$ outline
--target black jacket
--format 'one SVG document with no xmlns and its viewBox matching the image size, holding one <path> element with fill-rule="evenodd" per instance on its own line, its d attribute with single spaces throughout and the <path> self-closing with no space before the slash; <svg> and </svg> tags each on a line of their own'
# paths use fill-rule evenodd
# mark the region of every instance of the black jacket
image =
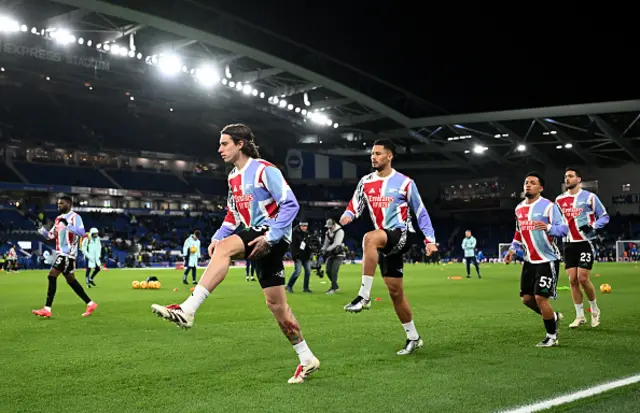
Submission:
<svg viewBox="0 0 640 413">
<path fill-rule="evenodd" d="M 292 236 L 291 251 L 293 260 L 299 259 L 303 261 L 309 260 L 311 255 L 309 243 L 309 231 L 304 232 L 297 226 L 292 232 Z M 301 250 L 300 247 L 303 242 L 305 243 L 305 248 Z"/>
</svg>

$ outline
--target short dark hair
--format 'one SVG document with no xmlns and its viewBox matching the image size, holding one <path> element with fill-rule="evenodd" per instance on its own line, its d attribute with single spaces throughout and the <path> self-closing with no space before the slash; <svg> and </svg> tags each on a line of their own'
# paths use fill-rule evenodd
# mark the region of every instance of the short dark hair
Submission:
<svg viewBox="0 0 640 413">
<path fill-rule="evenodd" d="M 192 233 L 198 237 L 200 237 L 201 233 L 199 229 L 198 231 L 197 229 Z"/>
<path fill-rule="evenodd" d="M 573 171 L 577 177 L 582 178 L 582 174 L 581 174 L 580 170 L 574 167 L 566 167 L 565 169 L 565 173 L 569 171 Z"/>
<path fill-rule="evenodd" d="M 396 146 L 391 140 L 385 139 L 379 139 L 374 142 L 374 146 L 377 145 L 383 146 L 383 147 L 391 152 L 394 156 L 395 158 L 396 152 Z"/>
<path fill-rule="evenodd" d="M 258 149 L 255 143 L 255 136 L 249 127 L 243 124 L 231 124 L 224 127 L 220 133 L 225 134 L 230 136 L 236 145 L 241 141 L 245 141 L 241 151 L 248 156 L 254 158 L 259 158 L 260 156 Z"/>
<path fill-rule="evenodd" d="M 545 185 L 544 179 L 542 175 L 542 174 L 536 171 L 532 171 L 528 173 L 527 173 L 525 177 L 534 177 L 538 178 L 540 184 L 543 188 Z"/>
<path fill-rule="evenodd" d="M 65 196 L 61 196 L 59 199 L 67 202 L 72 205 L 73 203 L 72 197 L 67 195 L 63 195 Z"/>
</svg>

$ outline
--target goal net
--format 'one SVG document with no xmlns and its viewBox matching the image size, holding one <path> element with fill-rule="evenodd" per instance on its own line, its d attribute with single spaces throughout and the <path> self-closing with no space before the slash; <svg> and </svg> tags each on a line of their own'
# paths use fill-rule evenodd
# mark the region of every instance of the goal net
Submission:
<svg viewBox="0 0 640 413">
<path fill-rule="evenodd" d="M 640 261 L 640 240 L 617 240 L 615 246 L 616 262 L 625 262 Z"/>
<path fill-rule="evenodd" d="M 503 261 L 505 254 L 509 249 L 511 247 L 511 243 L 499 243 L 498 250 L 498 259 L 499 261 Z"/>
</svg>

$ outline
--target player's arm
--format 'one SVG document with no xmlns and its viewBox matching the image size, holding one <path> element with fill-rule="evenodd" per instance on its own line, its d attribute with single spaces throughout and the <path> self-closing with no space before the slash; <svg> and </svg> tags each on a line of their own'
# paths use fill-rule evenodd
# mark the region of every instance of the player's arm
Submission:
<svg viewBox="0 0 640 413">
<path fill-rule="evenodd" d="M 234 233 L 238 226 L 240 222 L 239 215 L 236 209 L 235 202 L 231 188 L 230 186 L 229 189 L 227 207 L 227 212 L 223 221 L 222 225 L 215 233 L 211 239 L 211 242 L 218 241 L 222 240 L 230 236 Z M 185 252 L 182 254 L 186 256 Z"/>
<path fill-rule="evenodd" d="M 366 205 L 365 201 L 364 186 L 364 177 L 359 182 L 350 201 L 345 211 L 342 215 L 339 221 L 341 225 L 345 225 L 351 222 L 359 217 L 363 212 Z"/>
<path fill-rule="evenodd" d="M 275 244 L 280 241 L 292 224 L 299 210 L 299 204 L 292 190 L 279 169 L 273 166 L 268 166 L 263 169 L 260 179 L 259 178 L 278 206 L 278 213 L 276 217 L 268 223 L 269 229 L 264 235 L 267 242 L 271 245 Z"/>
<path fill-rule="evenodd" d="M 545 212 L 548 218 L 549 222 L 547 226 L 546 232 L 550 235 L 556 237 L 565 237 L 568 233 L 568 226 L 559 207 L 555 203 L 551 203 L 547 208 Z"/>
<path fill-rule="evenodd" d="M 516 217 L 516 227 L 513 239 L 510 248 L 509 248 L 507 256 L 511 256 L 522 249 L 523 239 L 519 226 L 519 224 Z"/>
<path fill-rule="evenodd" d="M 183 251 L 183 257 L 184 257 L 188 256 L 189 252 L 189 237 L 188 237 L 183 244 L 183 248 L 182 253 Z"/>
<path fill-rule="evenodd" d="M 66 226 L 69 231 L 73 234 L 78 236 L 83 237 L 86 233 L 84 226 L 83 221 L 80 215 L 75 214 L 71 219 L 71 222 L 67 222 Z"/>
<path fill-rule="evenodd" d="M 477 244 L 477 240 L 472 236 L 469 241 L 469 248 L 471 249 L 475 249 Z"/>
<path fill-rule="evenodd" d="M 593 228 L 597 230 L 602 228 L 609 223 L 610 217 L 606 209 L 601 201 L 597 195 L 593 194 L 592 197 L 592 203 L 591 207 L 595 214 L 596 220 L 593 225 Z"/>
<path fill-rule="evenodd" d="M 419 226 L 425 238 L 425 244 L 435 244 L 436 242 L 435 234 L 430 217 L 417 189 L 415 182 L 411 180 L 407 189 L 407 199 L 410 207 L 413 211 L 416 217 Z"/>
<path fill-rule="evenodd" d="M 87 249 L 88 243 L 88 238 L 83 238 L 81 243 L 81 247 L 80 247 L 82 254 L 86 257 L 84 258 L 88 258 L 88 254 L 89 254 Z"/>
<path fill-rule="evenodd" d="M 39 234 L 48 239 L 55 239 L 56 234 L 55 229 L 55 222 L 49 230 L 47 230 L 44 226 L 40 226 L 37 230 Z"/>
</svg>

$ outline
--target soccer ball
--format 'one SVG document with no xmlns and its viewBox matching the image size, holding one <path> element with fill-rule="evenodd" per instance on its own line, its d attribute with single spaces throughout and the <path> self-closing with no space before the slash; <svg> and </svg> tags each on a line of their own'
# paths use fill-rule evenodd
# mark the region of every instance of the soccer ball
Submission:
<svg viewBox="0 0 640 413">
<path fill-rule="evenodd" d="M 603 284 L 600 286 L 600 290 L 601 292 L 606 294 L 610 293 L 612 289 L 610 285 L 608 284 Z"/>
<path fill-rule="evenodd" d="M 197 251 L 197 247 L 195 246 L 191 246 L 190 248 L 190 252 L 193 254 L 195 254 Z"/>
<path fill-rule="evenodd" d="M 148 287 L 148 283 L 146 281 L 142 281 L 141 283 L 140 281 L 140 288 L 143 289 L 147 289 Z"/>
<path fill-rule="evenodd" d="M 160 289 L 161 287 L 161 283 L 159 281 L 155 281 L 155 287 L 156 289 Z"/>
<path fill-rule="evenodd" d="M 134 289 L 138 289 L 140 288 L 140 284 L 139 281 L 133 281 L 132 284 L 132 288 Z"/>
</svg>

